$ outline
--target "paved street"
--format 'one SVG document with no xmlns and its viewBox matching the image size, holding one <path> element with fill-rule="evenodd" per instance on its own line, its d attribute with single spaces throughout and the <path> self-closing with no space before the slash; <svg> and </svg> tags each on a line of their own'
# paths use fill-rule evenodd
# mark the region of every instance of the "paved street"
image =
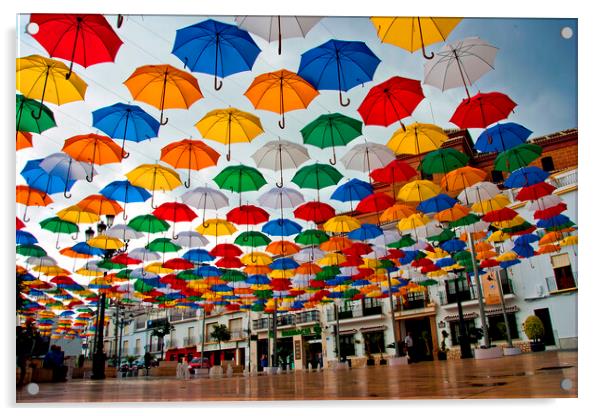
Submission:
<svg viewBox="0 0 602 416">
<path fill-rule="evenodd" d="M 200 378 L 188 380 L 180 380 L 170 377 L 156 378 L 108 379 L 104 381 L 83 380 L 57 384 L 40 384 L 38 394 L 30 395 L 25 388 L 17 391 L 17 403 L 70 402 L 134 402 L 270 400 L 437 399 L 464 398 L 472 399 L 491 398 L 554 398 L 577 397 L 577 352 L 553 352 L 549 351 L 491 360 L 461 360 L 426 362 L 399 367 L 373 367 L 352 369 L 348 371 L 297 372 L 270 376 L 263 375 L 217 379 Z"/>
</svg>

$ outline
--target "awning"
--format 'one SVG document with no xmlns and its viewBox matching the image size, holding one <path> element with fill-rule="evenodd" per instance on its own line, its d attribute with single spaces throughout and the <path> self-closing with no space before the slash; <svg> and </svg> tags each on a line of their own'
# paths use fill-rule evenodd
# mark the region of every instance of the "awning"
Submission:
<svg viewBox="0 0 602 416">
<path fill-rule="evenodd" d="M 447 322 L 458 321 L 460 316 L 459 314 L 455 314 L 453 315 L 448 315 L 443 319 Z M 477 318 L 478 314 L 474 312 L 470 312 L 472 313 L 464 313 L 463 315 L 464 319 L 472 319 Z"/>
<path fill-rule="evenodd" d="M 341 330 L 339 333 L 339 335 L 349 335 L 357 333 L 357 329 L 350 329 L 348 330 Z"/>
<path fill-rule="evenodd" d="M 500 307 L 498 308 L 486 309 L 485 312 L 486 316 L 494 316 L 502 314 L 502 308 Z M 448 322 L 455 321 L 459 321 L 459 314 L 455 314 L 451 315 L 444 316 L 444 321 Z M 474 312 L 464 313 L 464 319 L 474 319 L 478 317 L 478 313 Z M 518 306 L 514 305 L 506 308 L 506 313 L 512 313 L 516 312 L 519 310 Z"/>
<path fill-rule="evenodd" d="M 487 316 L 490 316 L 501 315 L 503 312 L 501 307 L 498 308 L 486 309 L 485 312 Z M 518 311 L 519 310 L 518 306 L 514 305 L 513 306 L 507 307 L 506 308 L 506 312 L 509 313 L 513 313 Z"/>
<path fill-rule="evenodd" d="M 380 325 L 382 326 L 378 326 L 370 327 L 360 328 L 360 331 L 363 333 L 377 332 L 386 330 L 387 327 L 384 325 Z"/>
</svg>

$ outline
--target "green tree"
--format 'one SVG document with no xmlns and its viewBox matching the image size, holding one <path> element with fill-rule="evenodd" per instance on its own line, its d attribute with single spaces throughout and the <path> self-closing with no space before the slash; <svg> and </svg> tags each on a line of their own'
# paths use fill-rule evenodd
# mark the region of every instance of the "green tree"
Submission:
<svg viewBox="0 0 602 416">
<path fill-rule="evenodd" d="M 151 333 L 151 336 L 155 336 L 161 339 L 161 356 L 160 354 L 161 360 L 163 357 L 163 352 L 164 344 L 163 340 L 165 336 L 169 334 L 174 330 L 174 326 L 170 324 L 166 319 L 163 324 L 153 329 Z"/>
<path fill-rule="evenodd" d="M 212 338 L 218 342 L 219 349 L 221 352 L 221 342 L 228 341 L 231 339 L 231 335 L 230 331 L 226 325 L 222 324 L 217 324 L 219 325 L 214 325 L 211 334 L 210 333 L 211 338 Z"/>
</svg>

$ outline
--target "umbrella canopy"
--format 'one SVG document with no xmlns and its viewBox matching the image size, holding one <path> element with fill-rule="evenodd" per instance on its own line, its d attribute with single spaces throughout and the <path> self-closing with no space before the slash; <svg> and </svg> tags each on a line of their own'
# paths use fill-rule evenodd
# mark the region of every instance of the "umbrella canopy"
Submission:
<svg viewBox="0 0 602 416">
<path fill-rule="evenodd" d="M 434 55 L 426 55 L 425 46 L 444 41 L 451 32 L 462 19 L 460 18 L 442 17 L 371 17 L 370 19 L 377 30 L 377 34 L 381 41 L 389 43 L 411 52 L 421 49 L 424 57 L 428 59 L 432 59 Z"/>
<path fill-rule="evenodd" d="M 306 221 L 312 221 L 318 223 L 322 223 L 335 216 L 335 212 L 334 208 L 329 205 L 322 202 L 312 201 L 313 202 L 308 202 L 297 207 L 293 212 L 295 217 Z"/>
<path fill-rule="evenodd" d="M 278 124 L 281 129 L 285 129 L 285 121 L 284 114 L 289 111 L 300 109 L 305 109 L 309 104 L 319 93 L 311 84 L 296 74 L 285 69 L 268 73 L 257 76 L 244 94 L 249 99 L 254 108 L 274 112 L 280 114 L 282 118 Z"/>
<path fill-rule="evenodd" d="M 356 219 L 352 217 L 345 215 L 341 215 L 333 217 L 324 223 L 323 227 L 325 231 L 335 233 L 347 233 L 361 227 L 361 223 Z"/>
<path fill-rule="evenodd" d="M 520 168 L 513 171 L 510 175 L 504 182 L 504 186 L 511 188 L 518 188 L 531 186 L 545 181 L 549 177 L 549 173 L 536 166 L 530 166 L 528 167 Z"/>
<path fill-rule="evenodd" d="M 540 182 L 529 186 L 525 186 L 517 193 L 516 198 L 521 201 L 536 200 L 545 196 L 549 195 L 556 190 L 556 187 L 546 182 Z"/>
<path fill-rule="evenodd" d="M 291 180 L 301 188 L 308 189 L 314 189 L 318 190 L 318 202 L 319 200 L 319 190 L 326 187 L 335 185 L 344 177 L 341 173 L 330 165 L 322 164 L 316 162 L 315 164 L 305 166 L 297 171 Z"/>
<path fill-rule="evenodd" d="M 126 180 L 122 181 L 113 181 L 100 190 L 100 194 L 109 199 L 124 202 L 123 217 L 124 221 L 128 218 L 125 211 L 127 202 L 143 202 L 151 198 L 151 194 L 142 187 L 136 186 L 132 184 L 129 181 Z"/>
<path fill-rule="evenodd" d="M 432 151 L 425 155 L 420 164 L 420 168 L 424 173 L 432 175 L 436 173 L 441 173 L 445 174 L 455 169 L 466 166 L 468 164 L 469 158 L 466 154 L 459 151 L 453 148 L 441 148 L 436 150 Z"/>
<path fill-rule="evenodd" d="M 339 103 L 345 107 L 349 105 L 350 99 L 343 103 L 342 93 L 358 85 L 371 81 L 377 67 L 381 61 L 362 41 L 344 41 L 332 39 L 302 54 L 298 74 L 309 82 L 318 90 L 339 90 Z"/>
<path fill-rule="evenodd" d="M 260 119 L 252 114 L 230 107 L 225 109 L 219 109 L 208 112 L 204 117 L 194 125 L 204 138 L 228 145 L 228 151 L 226 158 L 229 162 L 231 159 L 231 143 L 241 143 L 250 142 L 264 132 Z"/>
<path fill-rule="evenodd" d="M 519 145 L 498 154 L 494 163 L 494 169 L 500 171 L 512 172 L 513 171 L 520 168 L 526 167 L 541 156 L 542 152 L 542 147 L 534 144 L 524 143 Z"/>
<path fill-rule="evenodd" d="M 186 192 L 182 195 L 182 201 L 193 208 L 202 209 L 203 211 L 202 221 L 205 222 L 206 210 L 209 209 L 216 210 L 229 206 L 229 201 L 226 195 L 219 191 L 205 186 L 206 187 L 198 187 Z"/>
<path fill-rule="evenodd" d="M 242 205 L 234 208 L 227 213 L 226 218 L 229 221 L 236 224 L 247 224 L 254 225 L 259 224 L 265 222 L 269 220 L 269 213 L 263 209 L 254 205 Z"/>
<path fill-rule="evenodd" d="M 454 124 L 462 129 L 469 128 L 484 128 L 496 122 L 507 118 L 510 113 L 517 105 L 507 95 L 497 92 L 491 92 L 489 93 L 480 93 L 472 97 L 464 99 L 457 108 L 450 120 Z"/>
<path fill-rule="evenodd" d="M 32 188 L 40 191 L 45 194 L 53 194 L 59 192 L 65 192 L 71 189 L 71 188 L 75 182 L 75 179 L 67 180 L 66 176 L 60 175 L 54 175 L 41 168 L 40 165 L 44 160 L 42 159 L 28 160 L 25 166 L 22 170 L 21 174 L 30 188 L 17 188 L 17 190 L 21 189 L 21 191 L 30 194 L 32 193 L 28 190 Z M 31 198 L 27 198 L 24 203 L 30 205 L 27 201 Z"/>
<path fill-rule="evenodd" d="M 392 151 L 386 146 L 375 143 L 365 142 L 354 146 L 342 157 L 343 166 L 349 170 L 354 170 L 362 172 L 367 172 L 370 174 L 373 168 L 382 168 L 393 161 L 395 157 Z"/>
<path fill-rule="evenodd" d="M 478 37 L 469 37 L 444 46 L 442 49 L 435 54 L 435 59 L 426 63 L 424 67 L 424 83 L 430 85 L 434 86 L 444 91 L 453 88 L 464 86 L 468 97 L 470 97 L 467 86 L 471 85 L 485 74 L 494 68 L 493 64 L 499 48 L 494 47 Z"/>
<path fill-rule="evenodd" d="M 320 116 L 304 127 L 301 131 L 304 143 L 312 145 L 322 149 L 331 147 L 333 152 L 333 159 L 329 159 L 332 165 L 336 164 L 336 157 L 335 146 L 345 146 L 350 142 L 362 134 L 362 124 L 360 121 L 339 113 L 329 113 Z"/>
<path fill-rule="evenodd" d="M 170 143 L 161 149 L 161 160 L 176 168 L 188 169 L 188 179 L 184 183 L 185 187 L 189 188 L 191 184 L 191 170 L 200 170 L 212 166 L 216 166 L 220 156 L 221 155 L 200 140 L 185 139 L 180 141 Z"/>
<path fill-rule="evenodd" d="M 175 170 L 165 167 L 159 164 L 142 164 L 125 175 L 131 184 L 150 190 L 152 194 L 151 201 L 151 207 L 155 209 L 154 203 L 154 194 L 156 190 L 170 191 L 182 185 L 179 175 Z"/>
<path fill-rule="evenodd" d="M 41 133 L 51 128 L 57 126 L 52 111 L 46 106 L 35 100 L 24 97 L 23 95 L 17 94 L 16 97 L 16 131 L 26 132 Z M 40 117 L 37 118 L 33 117 L 40 110 Z"/>
<path fill-rule="evenodd" d="M 482 152 L 502 152 L 524 143 L 532 133 L 530 130 L 516 123 L 508 122 L 510 123 L 497 124 L 491 127 L 490 127 L 480 134 L 475 144 L 475 148 Z"/>
<path fill-rule="evenodd" d="M 275 187 L 259 196 L 258 200 L 261 205 L 267 208 L 278 209 L 282 210 L 284 208 L 293 208 L 304 202 L 303 194 L 294 189 L 282 187 L 283 188 Z"/>
<path fill-rule="evenodd" d="M 105 62 L 114 62 L 117 53 L 123 43 L 102 14 L 41 14 L 35 13 L 30 15 L 30 22 L 38 25 L 39 29 L 37 33 L 32 36 L 47 50 L 51 57 L 57 57 L 71 61 L 66 78 L 69 79 L 74 61 L 84 67 Z"/>
<path fill-rule="evenodd" d="M 397 197 L 402 200 L 408 202 L 421 202 L 427 199 L 434 197 L 439 194 L 441 190 L 439 186 L 430 181 L 426 180 L 416 180 L 403 186 L 399 191 Z"/>
<path fill-rule="evenodd" d="M 185 204 L 174 202 L 168 202 L 162 204 L 151 213 L 158 218 L 167 221 L 174 222 L 173 232 L 172 236 L 173 240 L 178 238 L 175 233 L 175 222 L 190 222 L 194 220 L 197 216 L 195 212 Z"/>
<path fill-rule="evenodd" d="M 237 231 L 236 227 L 233 224 L 226 220 L 220 219 L 208 219 L 196 228 L 196 231 L 203 235 L 211 235 L 217 238 L 218 236 L 231 235 Z"/>
<path fill-rule="evenodd" d="M 90 195 L 76 204 L 80 207 L 85 211 L 92 212 L 98 215 L 110 215 L 115 216 L 123 211 L 123 209 L 117 202 L 102 195 Z"/>
<path fill-rule="evenodd" d="M 85 178 L 91 183 L 94 175 L 93 164 L 101 165 L 121 162 L 123 156 L 122 149 L 112 140 L 108 137 L 99 135 L 92 133 L 88 134 L 73 136 L 65 141 L 62 150 L 76 160 L 90 163 L 90 175 Z"/>
<path fill-rule="evenodd" d="M 170 65 L 148 65 L 137 68 L 132 74 L 124 83 L 134 99 L 148 104 L 160 110 L 160 121 L 161 125 L 167 124 L 168 118 L 163 119 L 163 115 L 164 109 L 188 109 L 194 103 L 203 97 L 196 78 L 187 72 L 177 69 Z"/>
<path fill-rule="evenodd" d="M 389 184 L 393 184 L 397 182 L 405 182 L 417 175 L 417 171 L 407 163 L 398 159 L 395 159 L 382 168 L 375 169 L 370 173 L 370 177 L 375 181 Z"/>
<path fill-rule="evenodd" d="M 141 238 L 143 234 L 123 224 L 117 224 L 119 225 L 114 225 L 109 228 L 105 233 L 110 237 L 114 237 L 118 238 L 122 240 L 131 240 Z"/>
<path fill-rule="evenodd" d="M 403 128 L 404 126 L 401 120 L 411 115 L 420 102 L 425 98 L 422 89 L 420 81 L 394 76 L 386 81 L 371 88 L 359 107 L 358 111 L 366 125 L 377 125 L 386 127 L 398 121 Z"/>
<path fill-rule="evenodd" d="M 262 232 L 272 236 L 288 236 L 298 234 L 303 229 L 300 225 L 288 219 L 278 218 L 280 219 L 275 219 L 268 222 L 262 226 Z"/>
<path fill-rule="evenodd" d="M 237 73 L 251 70 L 256 59 L 260 52 L 259 48 L 248 33 L 233 25 L 209 19 L 177 30 L 172 53 L 178 57 L 191 71 L 214 75 L 214 87 L 216 91 L 222 88 L 222 82 L 218 81 L 218 77 L 222 78 Z"/>
<path fill-rule="evenodd" d="M 255 162 L 258 168 L 264 168 L 280 172 L 280 182 L 275 185 L 281 189 L 283 185 L 283 169 L 297 169 L 310 158 L 307 150 L 304 146 L 285 140 L 269 141 L 260 148 L 251 156 Z"/>
<path fill-rule="evenodd" d="M 240 194 L 239 201 L 240 206 L 242 202 L 242 193 L 245 192 L 258 190 L 267 183 L 262 174 L 255 168 L 241 164 L 236 166 L 229 166 L 222 170 L 213 180 L 222 189 L 228 189 L 232 192 L 236 192 Z"/>
<path fill-rule="evenodd" d="M 402 154 L 419 155 L 426 152 L 439 149 L 448 138 L 447 134 L 439 127 L 432 124 L 414 123 L 406 128 L 403 127 L 394 132 L 387 145 L 397 155 Z"/>
<path fill-rule="evenodd" d="M 18 151 L 27 148 L 33 147 L 33 137 L 31 133 L 27 132 L 17 131 L 16 136 L 16 151 Z"/>
<path fill-rule="evenodd" d="M 93 166 L 89 166 L 79 161 L 75 160 L 65 153 L 60 152 L 58 153 L 54 153 L 46 157 L 40 162 L 39 167 L 46 171 L 50 175 L 60 177 L 64 179 L 66 185 L 63 194 L 66 198 L 70 198 L 72 196 L 67 193 L 67 186 L 70 181 L 90 178 L 93 174 Z"/>
<path fill-rule="evenodd" d="M 249 246 L 254 248 L 268 245 L 272 240 L 266 235 L 260 232 L 256 231 L 245 231 L 238 235 L 233 243 L 242 246 Z"/>
<path fill-rule="evenodd" d="M 478 182 L 464 189 L 458 196 L 458 201 L 463 201 L 466 205 L 473 204 L 479 204 L 479 206 L 472 208 L 479 212 L 484 212 L 489 208 L 488 210 L 502 208 L 504 205 L 504 200 L 498 198 L 500 191 L 496 184 L 489 182 L 482 181 L 484 182 Z M 497 199 L 490 204 L 483 203 L 483 202 L 491 199 Z M 505 198 L 505 195 L 500 197 Z"/>
<path fill-rule="evenodd" d="M 451 171 L 444 175 L 441 181 L 441 188 L 448 192 L 453 192 L 462 190 L 482 181 L 486 178 L 487 174 L 485 171 L 468 166 L 465 166 Z"/>
<path fill-rule="evenodd" d="M 322 17 L 300 16 L 240 16 L 235 19 L 238 26 L 270 42 L 278 40 L 278 54 L 281 54 L 282 39 L 289 38 L 305 37 L 310 30 L 322 19 Z"/>
<path fill-rule="evenodd" d="M 140 215 L 135 217 L 129 221 L 128 226 L 136 231 L 148 233 L 154 233 L 163 232 L 169 229 L 169 224 L 165 221 L 153 215 L 147 214 L 145 215 Z"/>
</svg>

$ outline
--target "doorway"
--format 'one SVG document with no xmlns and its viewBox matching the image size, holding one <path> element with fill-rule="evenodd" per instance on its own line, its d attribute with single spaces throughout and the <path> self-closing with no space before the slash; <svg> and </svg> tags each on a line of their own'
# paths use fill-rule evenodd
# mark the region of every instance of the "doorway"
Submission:
<svg viewBox="0 0 602 416">
<path fill-rule="evenodd" d="M 542 321 L 544 328 L 544 335 L 543 340 L 546 345 L 555 345 L 554 333 L 551 321 L 549 310 L 548 308 L 543 308 L 541 309 L 535 309 L 534 314 Z"/>
<path fill-rule="evenodd" d="M 414 345 L 415 361 L 433 361 L 433 347 L 430 320 L 427 316 L 423 318 L 408 319 L 404 320 L 406 332 L 406 335 L 409 331 L 412 335 Z"/>
</svg>

